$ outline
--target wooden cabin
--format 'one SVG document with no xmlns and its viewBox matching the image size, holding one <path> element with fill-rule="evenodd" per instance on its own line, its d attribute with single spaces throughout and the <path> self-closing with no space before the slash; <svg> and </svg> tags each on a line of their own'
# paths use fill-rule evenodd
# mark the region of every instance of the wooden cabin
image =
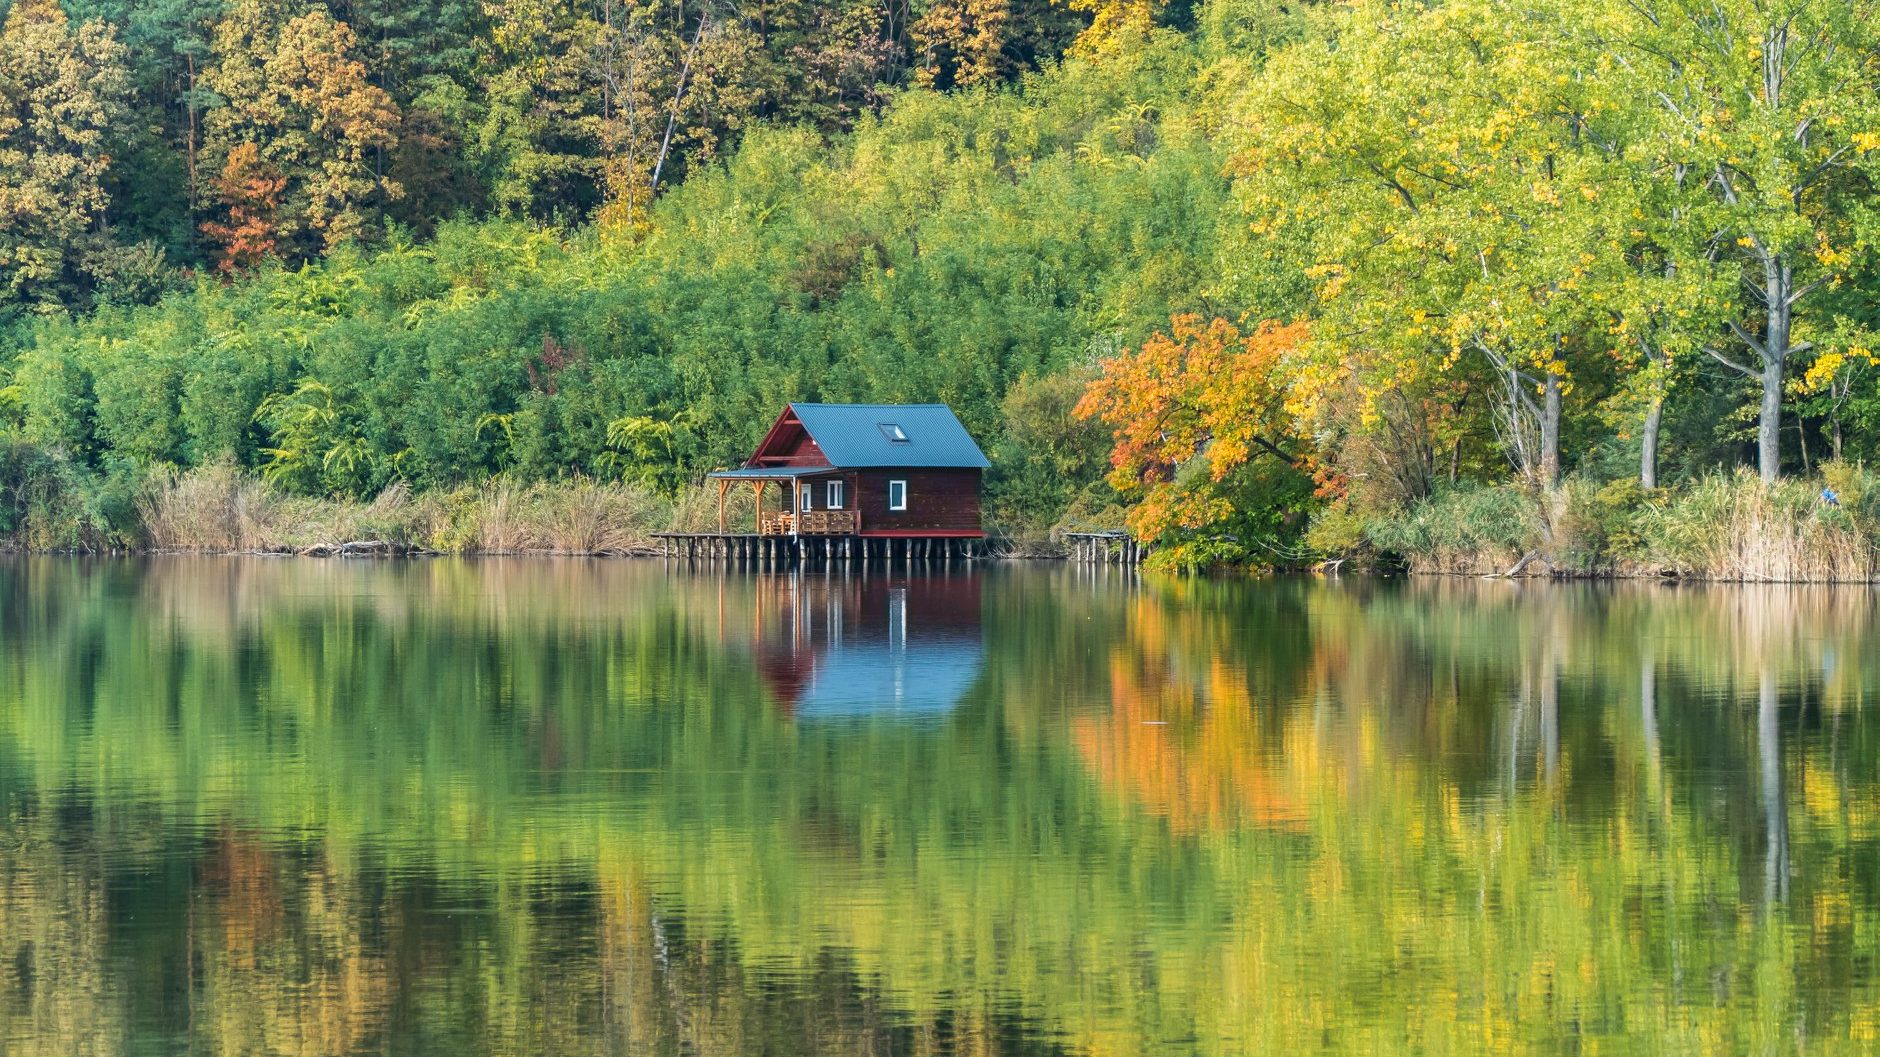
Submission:
<svg viewBox="0 0 1880 1057">
<path fill-rule="evenodd" d="M 979 488 L 989 461 L 948 406 L 941 404 L 791 404 L 786 406 L 743 467 L 711 474 L 720 487 L 720 533 L 726 533 L 724 500 L 732 487 L 751 486 L 757 501 L 755 532 L 761 536 L 844 536 L 868 539 L 983 539 Z"/>
</svg>

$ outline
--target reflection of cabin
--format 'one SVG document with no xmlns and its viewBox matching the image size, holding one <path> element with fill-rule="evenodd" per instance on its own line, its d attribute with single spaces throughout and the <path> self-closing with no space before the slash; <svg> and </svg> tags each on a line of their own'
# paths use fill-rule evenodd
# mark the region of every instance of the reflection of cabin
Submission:
<svg viewBox="0 0 1880 1057">
<path fill-rule="evenodd" d="M 980 482 L 988 460 L 948 406 L 938 404 L 850 405 L 791 403 L 785 408 L 743 467 L 712 474 L 720 489 L 720 533 L 726 532 L 724 498 L 731 487 L 750 484 L 756 499 L 755 532 L 762 537 L 845 536 L 875 539 L 977 539 L 983 537 L 980 512 Z M 780 497 L 768 511 L 765 499 L 773 483 Z"/>
<path fill-rule="evenodd" d="M 935 716 L 951 710 L 975 683 L 983 666 L 979 579 L 975 577 L 892 580 L 847 578 L 829 580 L 791 577 L 766 580 L 758 602 L 760 629 L 753 646 L 755 667 L 778 702 L 804 720 L 880 715 Z"/>
</svg>

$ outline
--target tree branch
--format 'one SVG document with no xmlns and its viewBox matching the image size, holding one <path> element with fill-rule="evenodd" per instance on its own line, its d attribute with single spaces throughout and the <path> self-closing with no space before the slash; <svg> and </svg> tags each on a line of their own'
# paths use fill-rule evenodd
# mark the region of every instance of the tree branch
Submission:
<svg viewBox="0 0 1880 1057">
<path fill-rule="evenodd" d="M 1723 365 L 1739 372 L 1748 377 L 1755 378 L 1760 377 L 1760 373 L 1729 358 L 1714 347 L 1706 346 L 1705 352 Z"/>
<path fill-rule="evenodd" d="M 1785 299 L 1785 307 L 1792 307 L 1808 294 L 1825 284 L 1828 280 L 1824 278 L 1813 281 L 1798 288 Z"/>
<path fill-rule="evenodd" d="M 1771 358 L 1770 351 L 1763 342 L 1753 336 L 1736 321 L 1732 320 L 1727 324 L 1736 337 L 1747 345 L 1762 358 L 1766 361 Z"/>
</svg>

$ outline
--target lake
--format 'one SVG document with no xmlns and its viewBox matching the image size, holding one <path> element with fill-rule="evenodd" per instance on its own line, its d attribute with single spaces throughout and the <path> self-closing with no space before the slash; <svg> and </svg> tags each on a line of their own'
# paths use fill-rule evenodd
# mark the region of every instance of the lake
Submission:
<svg viewBox="0 0 1880 1057">
<path fill-rule="evenodd" d="M 1143 580 L 1114 569 L 990 564 L 968 572 L 694 573 L 646 561 L 33 560 L 0 562 L 0 1053 L 89 1055 L 1084 1054 L 1858 1053 L 1880 1042 L 1880 716 L 1880 598 L 1867 590 L 1562 586 L 1469 581 Z"/>
</svg>

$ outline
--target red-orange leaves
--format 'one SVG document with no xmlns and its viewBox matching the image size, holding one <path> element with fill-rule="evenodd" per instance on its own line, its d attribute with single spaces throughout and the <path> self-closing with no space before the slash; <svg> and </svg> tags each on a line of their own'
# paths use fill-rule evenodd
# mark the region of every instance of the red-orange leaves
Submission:
<svg viewBox="0 0 1880 1057">
<path fill-rule="evenodd" d="M 202 231 L 217 244 L 218 269 L 225 272 L 242 271 L 276 253 L 279 235 L 278 214 L 287 180 L 274 168 L 261 160 L 259 149 L 253 143 L 242 143 L 230 150 L 222 173 L 216 182 L 217 194 L 226 211 L 226 221 L 210 220 L 201 225 Z"/>
<path fill-rule="evenodd" d="M 1306 325 L 1263 322 L 1248 336 L 1226 319 L 1184 315 L 1172 318 L 1170 334 L 1156 334 L 1136 350 L 1107 361 L 1077 407 L 1079 417 L 1099 419 L 1114 428 L 1111 483 L 1124 494 L 1141 496 L 1130 527 L 1142 538 L 1155 538 L 1172 528 L 1199 528 L 1232 515 L 1233 506 L 1212 487 L 1261 454 L 1287 459 L 1288 421 L 1275 371 L 1279 358 L 1306 338 Z M 1200 487 L 1184 487 L 1183 480 L 1206 471 Z"/>
</svg>

